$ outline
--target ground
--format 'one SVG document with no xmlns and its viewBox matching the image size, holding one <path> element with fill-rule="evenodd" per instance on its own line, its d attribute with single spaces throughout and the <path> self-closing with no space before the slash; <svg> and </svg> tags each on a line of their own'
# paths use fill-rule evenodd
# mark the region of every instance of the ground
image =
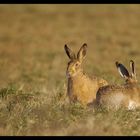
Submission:
<svg viewBox="0 0 140 140">
<path fill-rule="evenodd" d="M 77 53 L 82 44 L 87 43 L 88 47 L 86 59 L 83 63 L 83 68 L 85 73 L 90 76 L 95 75 L 104 78 L 111 84 L 123 84 L 124 80 L 119 75 L 115 66 L 116 61 L 122 62 L 129 70 L 129 60 L 131 59 L 135 61 L 136 65 L 137 79 L 140 80 L 139 76 L 140 74 L 140 56 L 139 58 L 140 52 L 139 46 L 140 42 L 140 5 L 128 4 L 118 5 L 108 4 L 110 5 L 99 4 L 81 5 L 83 4 L 59 5 L 52 4 L 36 5 L 19 5 L 0 5 L 0 125 L 0 135 L 140 135 L 140 109 L 133 111 L 122 110 L 114 111 L 97 111 L 92 108 L 83 108 L 79 103 L 70 105 L 67 101 L 66 90 L 67 86 L 66 71 L 67 63 L 69 60 L 64 51 L 64 45 L 66 44 Z"/>
</svg>

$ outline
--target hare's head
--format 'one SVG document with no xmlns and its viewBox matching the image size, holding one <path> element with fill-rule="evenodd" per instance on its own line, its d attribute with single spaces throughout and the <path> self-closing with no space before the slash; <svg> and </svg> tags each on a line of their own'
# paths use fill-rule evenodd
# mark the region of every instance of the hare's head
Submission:
<svg viewBox="0 0 140 140">
<path fill-rule="evenodd" d="M 76 75 L 80 72 L 82 71 L 81 66 L 82 63 L 86 55 L 87 45 L 88 44 L 83 44 L 83 45 L 80 49 L 77 54 L 77 57 L 75 54 L 72 50 L 67 47 L 67 45 L 64 46 L 64 48 L 68 57 L 69 57 L 70 61 L 68 63 L 67 69 L 66 73 L 68 77 L 72 77 Z"/>
<path fill-rule="evenodd" d="M 118 62 L 116 62 L 116 66 L 120 74 L 126 81 L 126 83 L 137 83 L 137 81 L 135 69 L 135 65 L 133 60 L 130 60 L 130 65 L 131 73 L 130 75 L 126 67 L 122 64 Z"/>
</svg>

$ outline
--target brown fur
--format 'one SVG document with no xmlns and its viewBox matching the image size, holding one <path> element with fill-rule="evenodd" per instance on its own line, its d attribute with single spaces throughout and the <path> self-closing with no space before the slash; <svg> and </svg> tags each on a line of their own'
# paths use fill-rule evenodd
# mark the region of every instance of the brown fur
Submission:
<svg viewBox="0 0 140 140">
<path fill-rule="evenodd" d="M 103 85 L 102 86 L 106 84 L 100 83 L 102 82 L 97 80 L 97 79 L 92 80 L 88 77 L 85 75 L 83 75 L 82 73 L 75 76 L 76 77 L 70 78 L 68 80 L 68 94 L 70 98 L 71 101 L 76 101 L 76 100 L 85 105 L 86 104 L 94 102 L 94 101 L 96 97 L 96 93 L 99 87 L 99 86 Z"/>
</svg>

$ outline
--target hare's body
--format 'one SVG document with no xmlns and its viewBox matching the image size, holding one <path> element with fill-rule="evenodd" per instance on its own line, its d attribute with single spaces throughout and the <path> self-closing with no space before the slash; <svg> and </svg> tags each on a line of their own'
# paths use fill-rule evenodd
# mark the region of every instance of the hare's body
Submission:
<svg viewBox="0 0 140 140">
<path fill-rule="evenodd" d="M 134 109 L 140 105 L 140 95 L 139 90 L 140 92 L 140 87 L 136 84 L 126 84 L 122 86 L 116 85 L 110 85 L 103 87 L 98 90 L 96 100 L 98 105 L 101 105 L 99 106 L 104 107 L 110 109 L 118 109 L 122 107 L 130 109 Z"/>
<path fill-rule="evenodd" d="M 77 74 L 75 77 L 69 78 L 68 79 L 68 94 L 70 98 L 71 101 L 78 101 L 82 103 L 82 104 L 86 104 L 94 102 L 94 101 L 96 98 L 96 92 L 98 91 L 99 87 L 106 85 L 107 85 L 107 82 L 105 80 L 101 79 L 97 79 L 96 77 L 92 79 L 91 79 L 87 76 L 82 73 L 79 73 L 81 74 Z"/>
<path fill-rule="evenodd" d="M 87 105 L 94 102 L 96 98 L 96 92 L 98 91 L 99 87 L 107 85 L 107 81 L 106 81 L 103 79 L 98 79 L 95 77 L 92 79 L 87 76 L 88 75 L 83 74 L 83 71 L 81 67 L 82 62 L 86 54 L 86 44 L 84 44 L 79 51 L 76 58 L 74 53 L 65 45 L 65 50 L 67 54 L 70 59 L 70 63 L 69 61 L 67 69 L 68 84 L 67 92 L 71 103 L 77 101 L 84 105 Z"/>
<path fill-rule="evenodd" d="M 121 75 L 122 76 L 126 78 L 126 83 L 123 85 L 108 85 L 104 87 L 101 87 L 98 91 L 96 95 L 96 102 L 98 106 L 109 109 L 114 109 L 114 110 L 118 109 L 122 107 L 126 108 L 130 110 L 140 106 L 140 87 L 137 82 L 137 80 L 132 76 L 136 76 L 133 70 L 133 73 L 130 77 L 129 72 L 123 69 L 121 72 L 119 71 Z M 121 69 L 123 68 L 120 66 L 116 66 Z"/>
</svg>

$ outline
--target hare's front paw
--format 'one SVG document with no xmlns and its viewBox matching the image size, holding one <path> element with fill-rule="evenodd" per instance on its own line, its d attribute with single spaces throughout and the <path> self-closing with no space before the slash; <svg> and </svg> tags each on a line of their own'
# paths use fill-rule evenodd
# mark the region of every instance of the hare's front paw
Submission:
<svg viewBox="0 0 140 140">
<path fill-rule="evenodd" d="M 136 102 L 132 100 L 129 101 L 128 110 L 134 110 L 137 106 Z"/>
</svg>

